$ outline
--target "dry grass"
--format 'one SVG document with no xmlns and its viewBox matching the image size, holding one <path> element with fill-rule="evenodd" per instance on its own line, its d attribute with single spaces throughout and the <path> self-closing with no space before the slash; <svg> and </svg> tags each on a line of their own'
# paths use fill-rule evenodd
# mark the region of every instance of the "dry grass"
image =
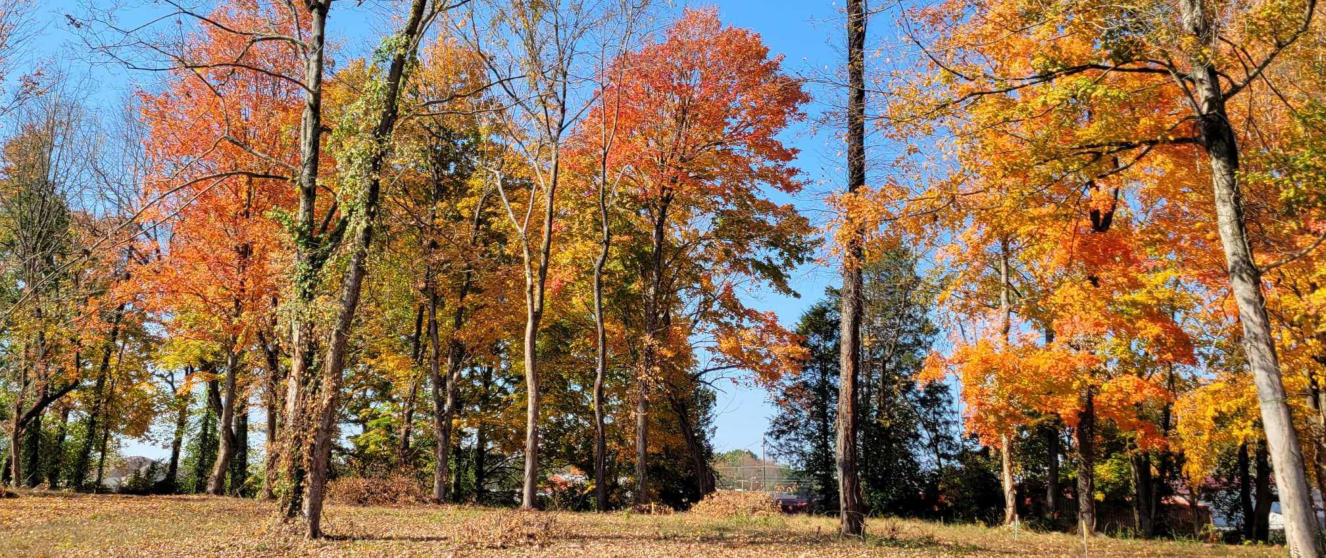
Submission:
<svg viewBox="0 0 1326 558">
<path fill-rule="evenodd" d="M 768 558 L 779 556 L 1083 556 L 1083 540 L 1075 536 L 901 520 L 871 520 L 866 541 L 844 540 L 833 535 L 837 523 L 831 518 L 799 516 L 764 516 L 733 519 L 710 518 L 691 513 L 670 515 L 550 513 L 449 506 L 361 507 L 332 505 L 326 513 L 327 540 L 311 541 L 292 535 L 273 520 L 271 504 L 240 499 L 174 496 L 153 497 L 26 494 L 21 498 L 0 500 L 0 556 L 503 556 L 680 557 L 737 556 Z M 1283 547 L 1237 547 L 1190 542 L 1120 540 L 1101 537 L 1089 541 L 1089 556 L 1282 556 Z"/>
</svg>

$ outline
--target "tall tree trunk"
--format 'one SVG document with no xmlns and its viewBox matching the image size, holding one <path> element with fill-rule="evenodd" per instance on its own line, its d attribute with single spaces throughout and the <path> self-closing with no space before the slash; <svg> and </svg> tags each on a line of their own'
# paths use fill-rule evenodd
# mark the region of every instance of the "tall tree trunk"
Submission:
<svg viewBox="0 0 1326 558">
<path fill-rule="evenodd" d="M 447 373 L 444 379 L 445 384 L 441 394 L 435 393 L 435 403 L 442 403 L 437 413 L 438 455 L 439 459 L 435 481 L 435 496 L 440 502 L 449 498 L 444 486 L 453 476 L 449 470 L 453 443 L 452 439 L 453 429 L 452 425 L 457 406 L 457 386 L 464 356 L 464 349 L 456 338 L 454 328 L 449 344 L 447 360 Z M 457 308 L 457 316 L 452 322 L 458 322 L 464 319 L 459 317 L 463 309 Z M 443 489 L 442 493 L 436 493 L 439 488 Z"/>
<path fill-rule="evenodd" d="M 844 273 L 841 303 L 840 375 L 837 417 L 836 462 L 839 483 L 840 533 L 845 536 L 864 537 L 864 514 L 857 463 L 858 455 L 857 437 L 859 416 L 857 391 L 860 374 L 863 276 L 861 266 L 864 262 L 863 231 L 859 225 L 849 224 L 853 229 L 845 250 Z M 865 185 L 865 154 L 864 135 L 865 111 L 864 54 L 867 9 L 865 0 L 848 0 L 846 29 L 848 48 L 849 95 L 847 115 L 847 137 L 848 195 L 854 194 Z"/>
<path fill-rule="evenodd" d="M 99 454 L 97 470 L 94 485 L 94 492 L 99 492 L 103 487 L 103 482 L 109 446 L 110 432 L 110 420 L 103 420 L 101 436 L 99 444 Z M 104 412 L 109 414 L 115 391 L 116 382 L 113 378 L 109 383 Z"/>
<path fill-rule="evenodd" d="M 1010 434 L 1006 433 L 1001 435 L 1000 455 L 1001 459 L 1001 482 L 1004 501 L 1004 525 L 1012 525 L 1018 521 L 1016 487 L 1013 473 L 1012 442 Z M 1012 321 L 1011 288 L 1009 272 L 1009 240 L 1005 238 L 1000 241 L 1000 260 L 999 264 L 1000 282 L 1001 346 L 1005 353 L 1011 351 L 1010 338 Z"/>
<path fill-rule="evenodd" d="M 596 511 L 602 512 L 608 509 L 608 499 L 606 469 L 606 443 L 605 418 L 603 406 L 604 396 L 604 386 L 607 364 L 606 332 L 603 308 L 603 273 L 610 254 L 612 237 L 608 219 L 607 194 L 607 153 L 600 160 L 600 171 L 597 197 L 600 231 L 599 253 L 595 261 L 593 276 L 593 308 L 596 331 L 596 355 L 595 376 L 592 395 L 595 426 L 594 455 L 594 471 Z"/>
<path fill-rule="evenodd" d="M 179 468 L 180 456 L 188 420 L 191 396 L 189 392 L 175 394 L 176 415 L 170 453 L 164 485 L 168 492 L 174 493 L 179 491 Z"/>
<path fill-rule="evenodd" d="M 643 304 L 644 313 L 643 317 L 644 337 L 641 360 L 636 379 L 635 424 L 635 481 L 635 505 L 642 505 L 651 502 L 648 480 L 648 438 L 650 390 L 651 384 L 660 375 L 659 345 L 667 336 L 666 329 L 668 325 L 662 315 L 665 311 L 663 281 L 667 226 L 672 195 L 670 191 L 664 191 L 658 198 L 656 207 L 651 209 L 652 219 L 651 246 L 646 272 L 647 284 Z"/>
<path fill-rule="evenodd" d="M 1001 446 L 999 450 L 1001 461 L 1001 486 L 1004 503 L 1004 512 L 1003 523 L 1008 526 L 1018 522 L 1016 487 L 1013 473 L 1012 441 L 1007 434 L 1001 436 Z"/>
<path fill-rule="evenodd" d="M 117 342 L 119 327 L 122 318 L 125 305 L 121 304 L 117 308 L 112 317 L 112 326 L 109 336 L 109 340 L 102 353 L 98 368 L 98 373 L 93 393 L 93 408 L 88 414 L 84 436 L 84 443 L 80 448 L 73 467 L 71 484 L 77 489 L 82 489 L 86 481 L 86 476 L 90 467 L 92 450 L 98 427 L 98 421 L 103 413 L 105 387 L 109 374 L 111 357 Z"/>
<path fill-rule="evenodd" d="M 430 336 L 434 353 L 433 380 L 433 393 L 435 414 L 436 454 L 436 464 L 434 483 L 434 499 L 439 502 L 449 499 L 446 486 L 450 478 L 458 487 L 458 479 L 451 479 L 450 464 L 453 428 L 452 423 L 457 411 L 458 403 L 457 396 L 459 377 L 465 359 L 465 347 L 458 336 L 467 319 L 467 298 L 473 284 L 473 269 L 467 265 L 457 294 L 447 345 L 446 377 L 438 379 L 436 363 L 439 346 L 436 328 L 436 303 L 432 304 L 430 311 L 430 322 L 434 324 Z M 469 241 L 471 248 L 476 247 L 482 219 L 483 205 L 483 199 L 476 208 Z"/>
<path fill-rule="evenodd" d="M 271 500 L 275 498 L 275 490 L 278 479 L 278 473 L 280 446 L 280 386 L 282 379 L 282 373 L 277 345 L 260 330 L 258 334 L 259 345 L 263 351 L 267 368 L 265 376 L 264 397 L 265 422 L 264 429 L 264 476 L 259 498 L 263 500 Z M 274 323 L 272 329 L 276 330 Z"/>
<path fill-rule="evenodd" d="M 328 343 L 319 385 L 315 416 L 317 420 L 313 434 L 304 509 L 310 538 L 321 538 L 321 517 L 337 412 L 349 337 L 367 270 L 366 261 L 377 219 L 383 166 L 399 113 L 399 97 L 408 64 L 414 58 L 423 31 L 426 0 L 413 0 L 407 21 L 397 37 L 402 43 L 395 49 L 384 83 L 386 88 L 377 122 L 372 132 L 372 150 L 365 164 L 366 179 L 360 199 L 348 218 L 358 221 L 350 228 L 355 231 L 335 325 Z"/>
<path fill-rule="evenodd" d="M 527 395 L 525 451 L 525 458 L 522 482 L 522 491 L 521 508 L 532 510 L 535 506 L 536 489 L 538 472 L 538 446 L 539 442 L 538 423 L 540 401 L 539 376 L 537 368 L 536 347 L 537 334 L 542 314 L 540 305 L 535 302 L 535 285 L 527 272 L 527 312 L 526 325 L 523 338 L 525 375 Z"/>
<path fill-rule="evenodd" d="M 1273 500 L 1271 492 L 1271 470 L 1266 443 L 1258 443 L 1255 451 L 1256 467 L 1255 485 L 1256 494 L 1253 525 L 1254 529 L 1253 538 L 1258 541 L 1269 542 L 1269 516 Z"/>
<path fill-rule="evenodd" d="M 396 459 L 398 467 L 412 466 L 411 453 L 411 438 L 413 430 L 413 422 L 421 380 L 412 380 L 410 389 L 402 415 L 401 431 L 398 436 L 397 455 Z M 422 340 L 424 319 L 427 303 L 416 304 L 416 311 L 413 332 L 411 336 L 411 361 L 417 366 L 421 366 L 423 361 Z"/>
<path fill-rule="evenodd" d="M 215 380 L 208 380 L 205 387 L 203 412 L 197 437 L 198 441 L 198 451 L 191 474 L 192 482 L 189 490 L 194 493 L 203 492 L 206 488 L 205 484 L 208 472 L 207 466 L 215 457 L 217 441 L 217 421 L 220 415 L 221 401 L 219 382 Z"/>
<path fill-rule="evenodd" d="M 1061 452 L 1060 445 L 1060 433 L 1058 423 L 1055 421 L 1046 427 L 1047 469 L 1046 498 L 1046 515 L 1048 519 L 1057 520 L 1059 516 L 1058 508 L 1061 491 L 1059 480 L 1059 461 Z"/>
<path fill-rule="evenodd" d="M 308 412 L 311 399 L 314 325 L 312 308 L 324 258 L 324 240 L 317 235 L 315 219 L 321 151 L 323 76 L 325 64 L 324 48 L 326 23 L 331 0 L 306 0 L 305 5 L 308 12 L 309 33 L 303 53 L 303 106 L 300 125 L 300 169 L 297 181 L 299 204 L 294 236 L 296 267 L 294 282 L 294 310 L 291 314 L 291 367 L 287 383 L 277 488 L 280 512 L 285 519 L 292 519 L 302 510 L 304 485 L 307 472 L 307 438 L 311 418 Z"/>
<path fill-rule="evenodd" d="M 1094 395 L 1091 389 L 1087 388 L 1083 397 L 1083 407 L 1078 416 L 1079 421 L 1076 431 L 1076 437 L 1079 458 L 1077 476 L 1078 524 L 1085 534 L 1094 536 L 1096 523 L 1094 470 L 1095 460 L 1095 426 Z"/>
<path fill-rule="evenodd" d="M 545 289 L 553 237 L 555 198 L 560 179 L 560 151 L 554 148 L 551 176 L 544 199 L 541 239 L 537 264 L 535 266 L 526 240 L 523 254 L 526 288 L 525 292 L 527 316 L 523 342 L 523 356 L 527 394 L 525 454 L 522 488 L 522 510 L 535 508 L 538 476 L 539 420 L 541 396 L 537 354 L 537 336 L 544 311 L 545 299 Z"/>
<path fill-rule="evenodd" d="M 1241 529 L 1245 540 L 1254 540 L 1255 532 L 1255 510 L 1252 498 L 1251 473 L 1250 461 L 1247 442 L 1242 442 L 1238 449 L 1237 462 L 1240 510 L 1242 518 Z"/>
<path fill-rule="evenodd" d="M 238 368 L 241 359 L 235 339 L 232 338 L 227 355 L 226 373 L 224 383 L 224 397 L 218 429 L 219 435 L 219 448 L 207 482 L 207 493 L 211 495 L 223 495 L 225 488 L 225 480 L 233 458 L 236 444 L 235 419 Z"/>
<path fill-rule="evenodd" d="M 1195 54 L 1189 59 L 1192 95 L 1197 105 L 1198 138 L 1209 158 L 1219 232 L 1227 261 L 1231 291 L 1237 304 L 1245 354 L 1256 385 L 1262 421 L 1277 479 L 1288 544 L 1292 555 L 1303 557 L 1322 556 L 1319 528 L 1314 514 L 1310 488 L 1306 479 L 1304 462 L 1284 388 L 1262 290 L 1261 280 L 1246 233 L 1238 175 L 1239 157 L 1236 136 L 1227 113 L 1219 76 L 1210 54 Z M 1213 26 L 1212 11 L 1205 9 L 1203 0 L 1181 0 L 1182 27 L 1206 53 L 1208 44 L 1214 50 L 1218 35 Z M 1314 4 L 1309 2 L 1308 19 Z"/>
<path fill-rule="evenodd" d="M 694 426 L 690 416 L 690 405 L 683 399 L 684 395 L 673 393 L 668 398 L 673 411 L 677 415 L 678 423 L 683 434 L 692 463 L 693 473 L 696 477 L 696 486 L 700 499 L 714 491 L 714 478 L 709 466 L 705 449 L 699 433 Z"/>
<path fill-rule="evenodd" d="M 1149 454 L 1141 450 L 1135 450 L 1129 457 L 1134 494 L 1132 504 L 1135 530 L 1140 537 L 1153 537 L 1153 502 L 1154 498 L 1151 465 Z"/>
<path fill-rule="evenodd" d="M 68 431 L 68 425 L 70 410 L 68 406 L 64 406 L 61 410 L 59 423 L 51 451 L 51 459 L 47 469 L 47 482 L 49 487 L 53 489 L 58 487 L 60 483 L 62 470 L 64 466 L 65 447 Z"/>
<path fill-rule="evenodd" d="M 432 394 L 435 442 L 434 447 L 434 456 L 435 466 L 433 480 L 432 498 L 434 502 L 441 503 L 447 498 L 446 482 L 448 462 L 448 449 L 442 441 L 444 415 L 443 415 L 445 383 L 441 373 L 441 348 L 438 318 L 439 297 L 436 291 L 435 279 L 432 275 L 433 271 L 428 270 L 429 277 L 425 281 L 428 289 L 427 326 L 430 350 L 430 360 L 429 365 Z"/>
<path fill-rule="evenodd" d="M 248 440 L 249 418 L 249 405 L 247 399 L 242 397 L 238 403 L 234 425 L 234 446 L 233 457 L 230 462 L 229 473 L 230 480 L 228 493 L 234 496 L 242 496 L 248 477 Z"/>
<path fill-rule="evenodd" d="M 42 479 L 41 465 L 43 424 L 44 412 L 37 412 L 22 430 L 23 434 L 24 453 L 23 484 L 30 488 L 38 486 Z"/>
<path fill-rule="evenodd" d="M 482 503 L 486 480 L 485 475 L 487 443 L 487 429 L 485 423 L 481 421 L 476 428 L 476 438 L 473 457 L 474 492 L 471 500 L 476 503 Z M 487 406 L 489 398 L 489 392 L 492 382 L 492 368 L 488 366 L 481 366 L 481 389 L 479 397 L 478 406 L 481 411 Z"/>
</svg>

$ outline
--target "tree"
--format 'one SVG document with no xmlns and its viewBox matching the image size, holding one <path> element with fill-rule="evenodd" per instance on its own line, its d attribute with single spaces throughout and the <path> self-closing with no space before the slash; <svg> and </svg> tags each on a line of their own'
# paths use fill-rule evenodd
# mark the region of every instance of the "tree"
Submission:
<svg viewBox="0 0 1326 558">
<path fill-rule="evenodd" d="M 298 123 L 299 88 L 278 77 L 288 64 L 281 49 L 272 44 L 253 46 L 243 37 L 205 26 L 198 35 L 195 56 L 209 60 L 231 60 L 262 71 L 235 77 L 229 68 L 205 68 L 174 74 L 163 93 L 140 95 L 151 172 L 143 186 L 143 199 L 164 198 L 143 213 L 169 234 L 162 234 L 143 251 L 163 255 L 138 268 L 136 286 L 149 300 L 148 305 L 174 336 L 208 344 L 209 354 L 199 354 L 203 360 L 174 363 L 178 366 L 196 366 L 207 372 L 224 371 L 219 427 L 219 446 L 207 484 L 208 494 L 222 495 L 233 459 L 241 453 L 236 418 L 248 397 L 249 362 L 257 348 L 259 330 L 275 318 L 280 291 L 275 268 L 286 255 L 279 224 L 267 217 L 271 212 L 291 210 L 295 199 L 286 187 L 297 149 L 284 130 Z M 255 24 L 244 14 L 217 14 L 217 23 L 239 27 Z"/>
<path fill-rule="evenodd" d="M 862 227 L 849 216 L 847 225 L 840 235 L 845 235 L 841 319 L 842 334 L 840 342 L 841 358 L 838 402 L 837 465 L 840 511 L 840 533 L 845 536 L 864 537 L 864 516 L 857 462 L 858 404 L 858 386 L 861 355 L 862 277 L 860 269 L 864 259 Z M 849 98 L 847 114 L 848 168 L 847 196 L 852 196 L 865 185 L 865 159 L 864 136 L 865 114 L 864 53 L 867 15 L 865 0 L 851 0 L 847 7 Z"/>
<path fill-rule="evenodd" d="M 801 187 L 788 163 L 796 153 L 774 137 L 789 124 L 800 118 L 799 106 L 808 99 L 798 83 L 781 72 L 781 58 L 772 58 L 757 36 L 745 30 L 723 27 L 713 11 L 688 10 L 663 40 L 619 59 L 620 79 L 601 95 L 612 103 L 596 105 L 587 118 L 590 129 L 607 117 L 616 128 L 610 174 L 619 175 L 637 225 L 650 233 L 632 255 L 641 281 L 639 326 L 642 336 L 635 390 L 637 503 L 648 503 L 648 439 L 650 394 L 668 374 L 662 355 L 676 352 L 668 347 L 683 341 L 682 327 L 714 326 L 718 352 L 738 362 L 730 367 L 762 372 L 736 344 L 739 334 L 768 333 L 772 343 L 751 343 L 752 348 L 776 348 L 782 328 L 759 329 L 769 321 L 743 307 L 723 281 L 746 277 L 765 281 L 778 290 L 789 291 L 783 270 L 804 258 L 807 223 L 789 206 L 779 206 L 765 199 L 763 188 L 792 193 Z M 704 462 L 697 460 L 698 478 L 708 477 Z M 708 278 L 696 274 L 705 268 L 691 266 L 708 263 Z M 680 310 L 690 293 L 691 312 Z M 699 445 L 690 443 L 694 459 Z M 778 368 L 765 372 L 775 378 Z"/>
<path fill-rule="evenodd" d="M 1219 11 L 1194 0 L 1174 8 L 1163 3 L 1124 6 L 1068 2 L 1047 13 L 1039 4 L 1034 15 L 1010 4 L 964 4 L 962 21 L 939 15 L 951 6 L 926 8 L 915 14 L 926 23 L 909 35 L 926 61 L 922 78 L 898 89 L 908 101 L 897 104 L 889 116 L 891 128 L 910 138 L 927 137 L 938 122 L 953 123 L 963 130 L 987 130 L 970 137 L 1003 155 L 983 159 L 1028 180 L 1011 182 L 1009 197 L 1067 181 L 1093 199 L 1094 218 L 1102 218 L 1111 198 L 1148 203 L 1164 198 L 1176 210 L 1163 212 L 1162 219 L 1183 215 L 1185 226 L 1211 231 L 1210 212 L 1213 208 L 1229 275 L 1220 283 L 1200 270 L 1212 252 L 1190 249 L 1172 257 L 1212 289 L 1229 289 L 1237 300 L 1250 365 L 1265 402 L 1264 419 L 1273 458 L 1282 477 L 1294 553 L 1318 555 L 1296 435 L 1293 431 L 1264 304 L 1239 201 L 1237 180 L 1239 128 L 1250 121 L 1231 109 L 1230 99 L 1245 98 L 1262 83 L 1276 89 L 1273 67 L 1293 54 L 1293 46 L 1307 31 L 1316 3 L 1256 4 Z M 914 198 L 909 215 L 926 214 L 958 200 L 932 192 Z M 1211 181 L 1210 195 L 1187 188 L 1201 180 Z M 1194 155 L 1206 157 L 1205 168 L 1189 174 Z M 1095 387 L 1078 397 L 1091 401 Z M 1215 248 L 1204 241 L 1190 247 Z M 928 92 L 922 82 L 938 86 Z M 948 118 L 961 114 L 962 124 Z M 1110 229 L 1104 219 L 1095 225 Z"/>
<path fill-rule="evenodd" d="M 388 61 L 384 72 L 370 77 L 369 86 L 362 97 L 347 112 L 349 119 L 343 129 L 358 132 L 341 140 L 342 173 L 350 191 L 341 193 L 345 202 L 347 228 L 352 233 L 347 266 L 333 329 L 326 344 L 326 351 L 317 388 L 317 399 L 308 403 L 317 421 L 303 451 L 311 457 L 304 510 L 310 538 L 321 538 L 321 516 L 346 356 L 346 349 L 367 269 L 366 262 L 379 210 L 381 185 L 384 166 L 400 113 L 401 94 L 408 70 L 415 62 L 418 47 L 431 21 L 445 9 L 445 5 L 425 0 L 412 0 L 407 19 L 400 31 L 385 43 L 383 55 Z M 352 124 L 368 122 L 372 128 L 358 129 Z"/>
<path fill-rule="evenodd" d="M 771 421 L 768 434 L 774 454 L 788 460 L 795 470 L 813 481 L 815 509 L 819 511 L 837 510 L 837 484 L 835 474 L 835 434 L 840 325 L 837 319 L 837 306 L 832 296 L 813 306 L 802 315 L 796 331 L 809 351 L 809 358 L 799 374 L 787 376 L 780 381 L 775 401 L 784 412 L 777 414 Z"/>
</svg>

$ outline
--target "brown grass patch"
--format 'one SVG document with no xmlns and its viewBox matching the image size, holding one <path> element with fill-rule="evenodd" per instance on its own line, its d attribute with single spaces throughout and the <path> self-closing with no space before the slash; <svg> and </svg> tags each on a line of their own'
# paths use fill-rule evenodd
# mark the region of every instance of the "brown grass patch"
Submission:
<svg viewBox="0 0 1326 558">
<path fill-rule="evenodd" d="M 366 557 L 583 558 L 693 558 L 720 556 L 727 558 L 830 557 L 924 558 L 1005 556 L 1018 558 L 1083 556 L 1083 540 L 1075 535 L 892 519 L 868 519 L 865 540 L 838 537 L 836 518 L 801 515 L 754 519 L 735 517 L 712 518 L 690 513 L 671 514 L 540 512 L 450 505 L 368 506 L 329 505 L 324 516 L 325 539 L 309 540 L 292 527 L 277 524 L 273 503 L 226 497 L 91 495 L 24 491 L 16 499 L 0 500 L 0 557 L 220 557 L 239 558 Z M 1088 541 L 1091 557 L 1199 557 L 1266 558 L 1284 556 L 1284 546 L 1235 546 L 1183 541 L 1116 539 L 1101 536 Z"/>
</svg>

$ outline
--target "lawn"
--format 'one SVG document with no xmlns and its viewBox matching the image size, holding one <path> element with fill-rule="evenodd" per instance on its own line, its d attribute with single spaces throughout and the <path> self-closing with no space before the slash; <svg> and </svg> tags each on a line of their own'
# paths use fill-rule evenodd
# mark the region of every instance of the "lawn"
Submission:
<svg viewBox="0 0 1326 558">
<path fill-rule="evenodd" d="M 29 493 L 18 498 L 0 499 L 0 556 L 583 556 L 682 557 L 739 556 L 768 558 L 778 556 L 1084 556 L 1083 540 L 1077 536 L 906 520 L 873 519 L 865 541 L 838 539 L 833 518 L 799 516 L 711 519 L 688 514 L 662 515 L 535 512 L 456 506 L 372 507 L 329 506 L 324 525 L 329 538 L 313 542 L 293 534 L 274 520 L 272 505 L 245 499 L 174 496 L 149 497 Z M 1087 541 L 1088 556 L 1283 556 L 1283 547 L 1243 547 L 1179 541 L 1143 541 L 1097 537 Z"/>
</svg>

